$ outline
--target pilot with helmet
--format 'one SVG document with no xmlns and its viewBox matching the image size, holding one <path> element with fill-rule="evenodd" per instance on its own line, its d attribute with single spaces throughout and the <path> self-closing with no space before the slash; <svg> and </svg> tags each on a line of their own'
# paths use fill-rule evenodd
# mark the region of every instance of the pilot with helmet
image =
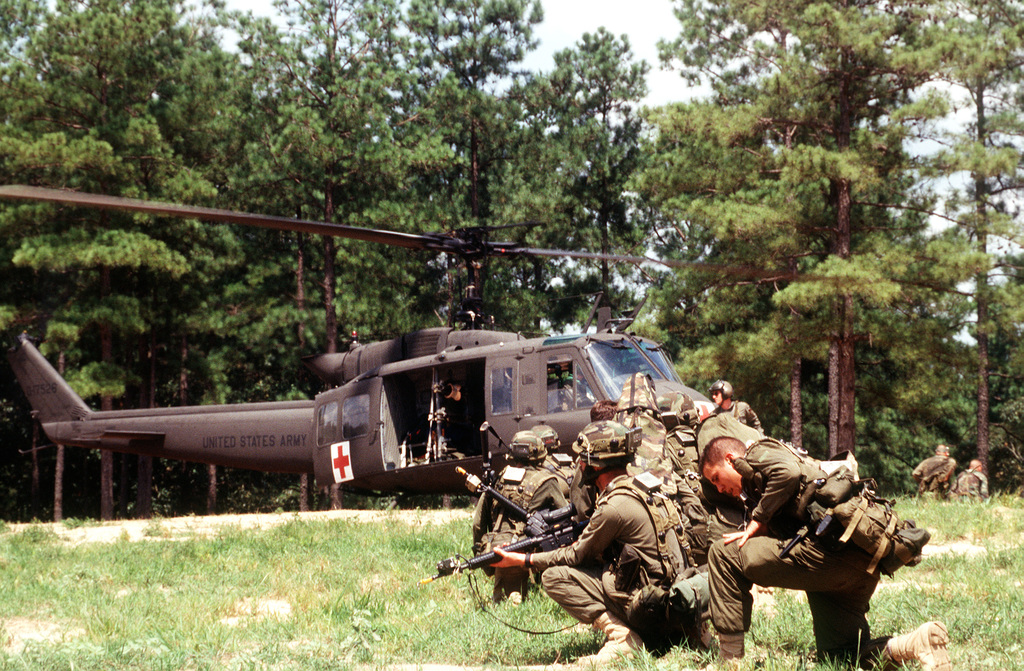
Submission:
<svg viewBox="0 0 1024 671">
<path fill-rule="evenodd" d="M 729 413 L 737 420 L 763 434 L 761 423 L 757 415 L 746 402 L 733 400 L 734 388 L 728 381 L 719 379 L 710 386 L 709 393 L 710 397 L 717 407 L 716 414 Z"/>
</svg>

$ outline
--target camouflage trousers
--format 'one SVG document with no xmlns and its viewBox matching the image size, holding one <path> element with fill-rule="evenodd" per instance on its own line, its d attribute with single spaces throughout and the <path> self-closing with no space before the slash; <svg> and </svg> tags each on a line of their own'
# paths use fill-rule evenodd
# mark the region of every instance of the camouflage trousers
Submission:
<svg viewBox="0 0 1024 671">
<path fill-rule="evenodd" d="M 603 579 L 604 567 L 598 566 L 579 567 L 563 566 L 551 566 L 542 573 L 542 585 L 549 596 L 572 616 L 583 624 L 592 624 L 602 613 L 609 612 L 621 620 L 626 620 L 622 599 L 613 598 L 607 591 Z"/>
<path fill-rule="evenodd" d="M 871 558 L 865 552 L 854 546 L 846 546 L 835 552 L 826 551 L 817 541 L 802 541 L 783 559 L 779 555 L 785 543 L 772 537 L 756 536 L 747 540 L 741 549 L 736 542 L 726 545 L 721 541 L 714 542 L 709 553 L 709 562 L 712 623 L 720 633 L 737 633 L 749 631 L 753 599 L 751 589 L 754 584 L 804 591 L 810 608 L 819 661 L 828 657 L 851 660 L 868 648 L 870 633 L 866 617 L 871 597 L 878 583 L 878 574 L 869 574 L 866 570 Z"/>
</svg>

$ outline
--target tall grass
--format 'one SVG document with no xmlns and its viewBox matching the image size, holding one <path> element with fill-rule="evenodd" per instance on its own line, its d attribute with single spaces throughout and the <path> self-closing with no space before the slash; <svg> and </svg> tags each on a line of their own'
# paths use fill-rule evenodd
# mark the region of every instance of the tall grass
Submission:
<svg viewBox="0 0 1024 671">
<path fill-rule="evenodd" d="M 263 532 L 228 528 L 212 538 L 167 539 L 155 521 L 147 541 L 70 546 L 45 525 L 0 532 L 0 669 L 302 669 L 385 668 L 398 664 L 454 664 L 503 668 L 571 660 L 598 649 L 599 635 L 579 627 L 539 590 L 521 606 L 478 607 L 477 594 L 488 597 L 491 583 L 482 575 L 449 577 L 421 586 L 419 580 L 432 574 L 437 560 L 469 548 L 469 519 L 433 526 L 410 525 L 395 515 L 378 523 L 296 520 Z M 933 545 L 969 542 L 985 550 L 973 555 L 936 554 L 882 582 L 870 614 L 875 635 L 909 630 L 927 619 L 942 619 L 949 627 L 955 669 L 1024 669 L 1024 553 L 1019 549 L 1024 532 L 1024 502 L 1013 497 L 978 505 L 901 500 L 896 509 L 933 530 Z M 773 609 L 756 611 L 744 668 L 805 669 L 814 649 L 807 607 L 801 594 L 776 590 Z M 714 658 L 709 654 L 678 648 L 661 657 L 642 656 L 623 665 L 635 669 L 702 668 Z M 536 636 L 517 630 L 560 631 Z"/>
</svg>

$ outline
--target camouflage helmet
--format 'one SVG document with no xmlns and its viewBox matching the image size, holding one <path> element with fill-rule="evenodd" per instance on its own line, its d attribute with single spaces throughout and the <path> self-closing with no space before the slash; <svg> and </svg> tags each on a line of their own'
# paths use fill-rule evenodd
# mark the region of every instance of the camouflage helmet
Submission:
<svg viewBox="0 0 1024 671">
<path fill-rule="evenodd" d="M 548 452 L 544 440 L 532 430 L 518 431 L 514 436 L 510 445 L 510 452 L 513 459 L 517 461 L 526 461 L 530 462 L 543 460 L 547 455 Z"/>
<path fill-rule="evenodd" d="M 713 395 L 715 391 L 720 391 L 722 395 L 723 399 L 731 399 L 734 393 L 733 386 L 727 381 L 719 379 L 710 386 L 709 395 Z"/>
<path fill-rule="evenodd" d="M 679 426 L 694 428 L 699 421 L 699 413 L 693 401 L 686 393 L 679 391 L 670 391 L 658 397 L 657 402 L 662 422 L 667 430 L 671 431 Z"/>
<path fill-rule="evenodd" d="M 591 465 L 609 466 L 611 462 L 618 460 L 628 461 L 632 458 L 641 440 L 641 428 L 628 429 L 623 425 L 614 421 L 606 420 L 588 424 L 579 435 L 573 446 L 574 451 L 580 456 L 584 463 Z"/>
<path fill-rule="evenodd" d="M 620 414 L 624 412 L 633 412 L 638 409 L 647 410 L 652 413 L 657 412 L 657 394 L 654 383 L 650 375 L 643 373 L 634 373 L 623 382 L 621 393 L 617 405 L 617 410 Z"/>
<path fill-rule="evenodd" d="M 551 426 L 543 424 L 535 425 L 531 430 L 543 440 L 546 449 L 549 454 L 559 449 L 560 445 L 559 437 L 557 431 Z"/>
</svg>

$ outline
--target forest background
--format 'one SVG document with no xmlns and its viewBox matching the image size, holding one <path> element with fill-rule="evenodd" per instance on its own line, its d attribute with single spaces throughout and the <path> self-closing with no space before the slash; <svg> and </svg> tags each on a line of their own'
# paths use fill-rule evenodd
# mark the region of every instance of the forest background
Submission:
<svg viewBox="0 0 1024 671">
<path fill-rule="evenodd" d="M 46 186 L 414 232 L 518 224 L 495 234 L 537 247 L 643 254 L 693 263 L 680 270 L 525 258 L 488 264 L 484 292 L 498 328 L 532 334 L 578 330 L 598 292 L 618 311 L 648 299 L 635 329 L 667 346 L 683 380 L 700 390 L 725 377 L 759 414 L 767 432 L 823 457 L 848 446 L 890 492 L 910 490 L 909 471 L 943 441 L 960 462 L 981 457 L 997 490 L 1019 491 L 1024 473 L 1024 354 L 1016 347 L 1024 320 L 1021 232 L 1024 7 L 1020 2 L 824 0 L 674 0 L 679 37 L 659 43 L 662 64 L 680 75 L 681 102 L 642 108 L 652 65 L 635 58 L 627 38 L 599 29 L 557 54 L 548 72 L 524 68 L 543 11 L 531 0 L 285 0 L 275 4 L 280 20 L 229 11 L 219 2 L 0 0 L 0 83 L 0 183 Z M 372 244 L 112 213 L 5 203 L 0 205 L 0 335 L 10 344 L 23 331 L 35 337 L 81 395 L 100 409 L 309 398 L 321 389 L 299 357 L 344 346 L 351 331 L 364 343 L 447 322 L 462 279 L 450 260 Z M 6 520 L 305 508 L 324 505 L 295 478 L 44 445 L 7 365 L 0 375 L 0 476 Z"/>
</svg>

